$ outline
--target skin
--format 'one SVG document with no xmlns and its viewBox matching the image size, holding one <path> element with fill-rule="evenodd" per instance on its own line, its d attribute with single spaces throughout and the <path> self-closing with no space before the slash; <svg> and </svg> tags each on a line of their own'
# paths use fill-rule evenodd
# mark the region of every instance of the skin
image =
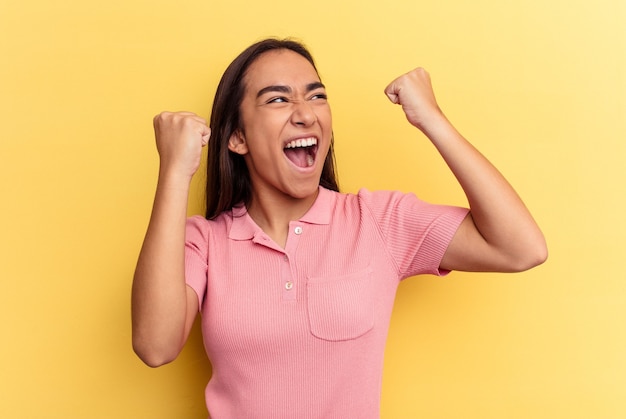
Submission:
<svg viewBox="0 0 626 419">
<path fill-rule="evenodd" d="M 243 155 L 250 172 L 253 190 L 249 213 L 258 225 L 280 245 L 285 245 L 289 221 L 298 219 L 311 207 L 317 196 L 319 180 L 332 135 L 331 112 L 315 70 L 306 60 L 294 52 L 285 50 L 265 53 L 250 66 L 244 80 L 246 89 L 241 107 L 243 128 L 229 139 L 229 150 Z M 133 347 L 141 359 L 150 366 L 159 366 L 174 360 L 183 348 L 198 310 L 198 301 L 194 291 L 185 284 L 184 271 L 185 223 L 190 182 L 199 165 L 202 147 L 206 145 L 210 132 L 205 120 L 192 113 L 184 112 L 175 113 L 165 112 L 154 117 L 155 136 L 160 158 L 160 168 L 153 210 L 133 281 L 132 299 Z M 437 104 L 428 72 L 418 68 L 397 78 L 386 87 L 385 93 L 392 103 L 401 106 L 409 123 L 423 132 L 434 145 L 458 180 L 468 199 L 470 212 L 459 228 L 442 259 L 441 267 L 449 270 L 514 272 L 528 269 L 545 261 L 547 253 L 544 237 L 520 198 L 496 168 L 453 127 Z M 318 151 L 312 167 L 297 168 L 284 156 L 283 147 L 288 140 L 312 136 L 318 139 Z"/>
<path fill-rule="evenodd" d="M 230 150 L 243 155 L 250 173 L 253 190 L 252 198 L 248 210 L 251 217 L 276 243 L 284 247 L 288 231 L 288 222 L 299 218 L 306 213 L 317 197 L 319 181 L 332 136 L 332 119 L 325 89 L 312 65 L 303 56 L 288 50 L 266 52 L 249 67 L 245 81 L 245 94 L 240 108 L 244 129 L 236 132 L 229 142 Z M 286 156 L 283 149 L 290 140 L 315 137 L 319 143 L 313 166 L 305 168 L 295 166 Z"/>
<path fill-rule="evenodd" d="M 172 361 L 179 353 L 187 339 L 198 309 L 198 301 L 194 291 L 184 283 L 184 255 L 185 223 L 190 182 L 200 163 L 201 150 L 207 143 L 210 132 L 205 120 L 191 113 L 176 113 L 164 112 L 154 118 L 155 137 L 160 157 L 159 175 L 151 217 L 135 271 L 131 296 L 133 349 L 148 366 L 156 367 Z"/>
<path fill-rule="evenodd" d="M 451 270 L 513 272 L 524 271 L 544 262 L 547 257 L 547 247 L 542 233 L 517 193 L 495 167 L 458 132 L 447 119 L 437 104 L 429 75 L 423 68 L 418 68 L 401 76 L 387 86 L 385 93 L 391 102 L 401 106 L 409 122 L 424 133 L 437 149 L 463 188 L 470 206 L 470 214 L 462 223 L 450 244 L 441 262 L 442 268 Z"/>
</svg>

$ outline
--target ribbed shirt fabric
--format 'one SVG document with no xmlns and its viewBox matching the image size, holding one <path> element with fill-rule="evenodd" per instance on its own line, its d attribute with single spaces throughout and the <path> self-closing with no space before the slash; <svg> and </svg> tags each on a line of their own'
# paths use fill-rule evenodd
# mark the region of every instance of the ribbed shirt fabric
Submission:
<svg viewBox="0 0 626 419">
<path fill-rule="evenodd" d="M 468 211 L 463 208 L 427 204 L 413 195 L 396 192 L 359 190 L 358 194 L 341 194 L 321 188 L 312 208 L 300 220 L 291 222 L 285 249 L 278 246 L 253 222 L 242 205 L 211 220 L 196 216 L 187 221 L 185 263 L 187 284 L 195 290 L 199 298 L 204 344 L 214 371 L 205 392 L 207 406 L 212 419 L 376 419 L 379 415 L 384 349 L 397 286 L 403 278 L 425 273 L 443 275 L 439 265 L 447 246 Z"/>
</svg>

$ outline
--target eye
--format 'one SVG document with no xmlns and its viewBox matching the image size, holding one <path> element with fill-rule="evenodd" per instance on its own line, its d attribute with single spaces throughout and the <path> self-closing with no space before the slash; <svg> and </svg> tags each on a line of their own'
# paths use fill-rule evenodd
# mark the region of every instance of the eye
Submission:
<svg viewBox="0 0 626 419">
<path fill-rule="evenodd" d="M 323 93 L 317 93 L 313 95 L 312 95 L 310 99 L 311 100 L 327 100 L 327 94 Z"/>
<path fill-rule="evenodd" d="M 285 103 L 288 101 L 287 98 L 283 97 L 273 97 L 267 101 L 268 105 L 270 103 Z"/>
</svg>

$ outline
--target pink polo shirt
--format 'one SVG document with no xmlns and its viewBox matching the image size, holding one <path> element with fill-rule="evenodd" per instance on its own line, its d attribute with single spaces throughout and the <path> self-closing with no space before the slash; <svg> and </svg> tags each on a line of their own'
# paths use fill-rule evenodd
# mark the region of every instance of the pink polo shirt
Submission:
<svg viewBox="0 0 626 419">
<path fill-rule="evenodd" d="M 291 222 L 285 250 L 278 246 L 254 223 L 243 206 L 227 211 L 210 221 L 198 216 L 188 219 L 186 235 L 186 280 L 199 296 L 204 344 L 214 370 L 205 392 L 207 406 L 212 419 L 313 419 L 370 419 L 378 418 L 385 343 L 397 286 L 403 278 L 425 273 L 442 275 L 439 264 L 450 241 L 468 211 L 462 208 L 427 204 L 409 193 L 361 191 L 357 194 L 340 194 L 322 188 L 312 208 L 299 220 Z"/>
</svg>

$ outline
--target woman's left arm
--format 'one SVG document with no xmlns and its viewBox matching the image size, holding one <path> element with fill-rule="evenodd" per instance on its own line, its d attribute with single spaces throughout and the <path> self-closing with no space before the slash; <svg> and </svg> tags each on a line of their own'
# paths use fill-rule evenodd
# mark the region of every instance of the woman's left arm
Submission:
<svg viewBox="0 0 626 419">
<path fill-rule="evenodd" d="M 547 257 L 547 248 L 543 234 L 525 205 L 512 187 L 496 168 L 453 127 L 437 104 L 428 73 L 419 67 L 393 81 L 384 91 L 393 103 L 401 105 L 409 122 L 423 132 L 435 146 L 459 182 L 467 197 L 471 211 L 462 223 L 451 242 L 441 262 L 441 268 L 450 270 L 514 272 L 527 270 L 544 262 Z"/>
</svg>

